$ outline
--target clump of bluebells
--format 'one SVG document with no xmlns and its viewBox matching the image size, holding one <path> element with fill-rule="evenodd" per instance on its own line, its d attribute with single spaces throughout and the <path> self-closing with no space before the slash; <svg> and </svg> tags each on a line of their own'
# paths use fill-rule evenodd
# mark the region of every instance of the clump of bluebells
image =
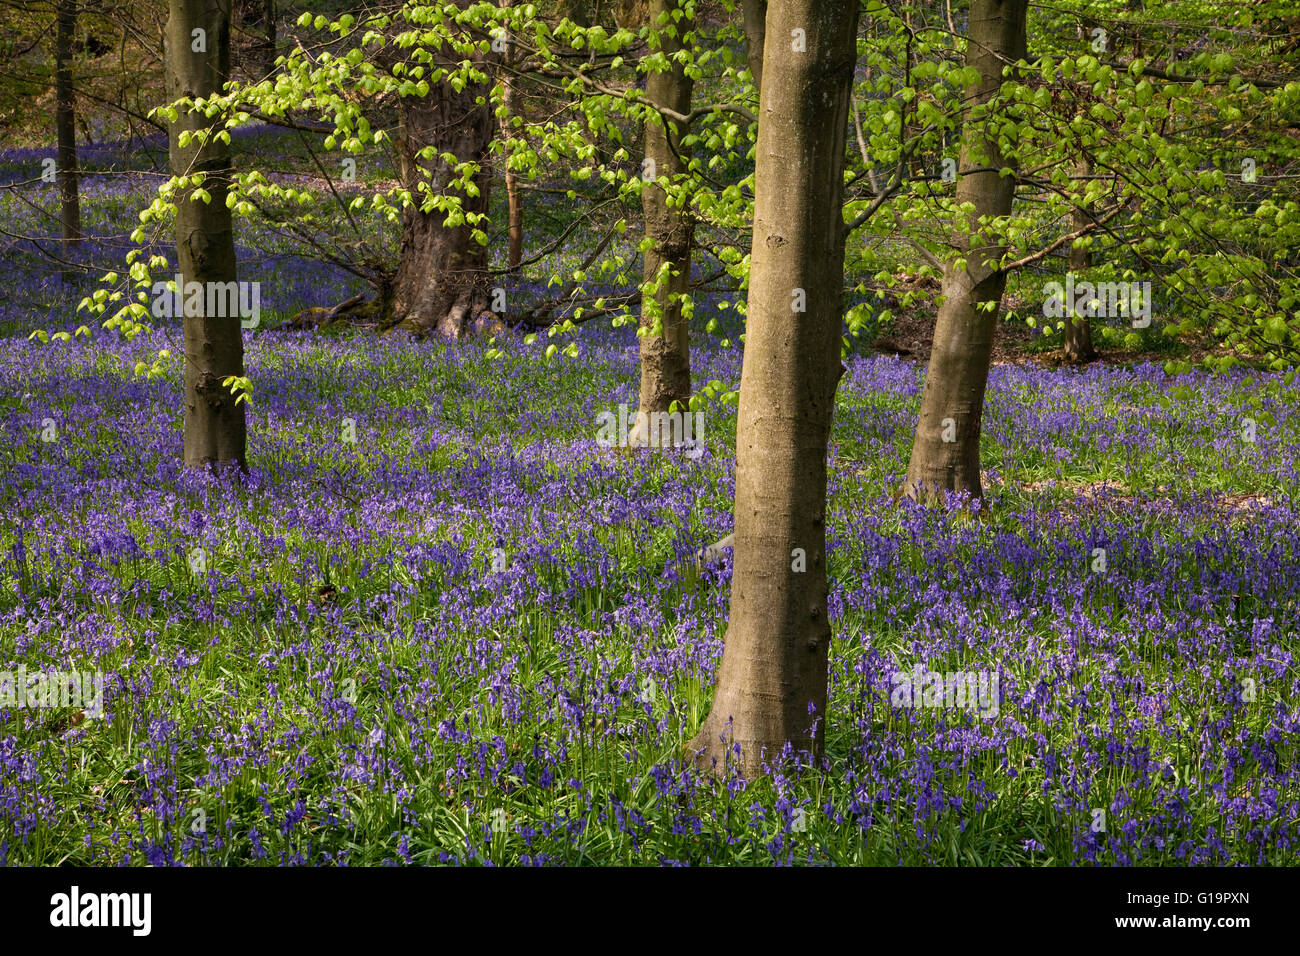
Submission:
<svg viewBox="0 0 1300 956">
<path fill-rule="evenodd" d="M 1300 833 L 1296 637 L 1300 616 L 1300 526 L 1295 509 L 1300 403 L 1281 378 L 1244 372 L 1170 379 L 1157 367 L 993 368 L 985 425 L 986 498 L 978 507 L 919 507 L 898 499 L 923 371 L 895 358 L 853 358 L 841 386 L 831 450 L 829 557 L 834 642 L 824 754 L 774 753 L 764 777 L 702 776 L 681 751 L 705 713 L 725 634 L 731 566 L 700 566 L 691 556 L 730 530 L 735 420 L 731 405 L 707 405 L 703 455 L 600 446 L 600 415 L 636 401 L 636 340 L 629 330 L 583 330 L 574 359 L 515 342 L 455 344 L 267 330 L 248 336 L 250 474 L 193 472 L 180 467 L 179 359 L 162 379 L 140 380 L 131 370 L 176 338 L 169 328 L 126 342 L 97 330 L 88 342 L 42 344 L 10 337 L 0 360 L 0 501 L 0 671 L 77 670 L 103 674 L 103 713 L 0 705 L 0 861 L 10 864 L 1007 864 L 1295 864 Z M 925 684 L 900 704 L 903 674 L 983 675 L 997 706 L 969 707 Z M 739 381 L 739 353 L 702 346 L 692 356 L 698 380 Z"/>
</svg>

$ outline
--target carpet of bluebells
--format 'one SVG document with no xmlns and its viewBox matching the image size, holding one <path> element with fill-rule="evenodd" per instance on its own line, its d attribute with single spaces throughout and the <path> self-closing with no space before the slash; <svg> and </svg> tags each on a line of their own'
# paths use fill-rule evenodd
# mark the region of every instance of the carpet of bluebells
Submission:
<svg viewBox="0 0 1300 956">
<path fill-rule="evenodd" d="M 705 713 L 725 634 L 731 564 L 700 564 L 696 551 L 731 530 L 735 411 L 724 403 L 706 407 L 704 454 L 601 447 L 599 414 L 636 401 L 636 341 L 629 329 L 583 329 L 573 357 L 517 342 L 453 344 L 263 328 L 245 335 L 250 379 L 248 476 L 182 469 L 178 330 L 167 326 L 128 342 L 95 327 L 91 338 L 43 345 L 25 336 L 33 328 L 75 328 L 78 297 L 14 242 L 1 249 L 11 294 L 0 310 L 0 669 L 102 671 L 104 714 L 0 707 L 0 862 L 11 864 L 983 864 L 1294 864 L 1300 861 L 1297 634 L 1300 623 L 1300 401 L 1281 377 L 1246 372 L 1169 378 L 1155 365 L 1060 370 L 999 364 L 991 374 L 984 432 L 985 501 L 925 509 L 899 498 L 924 369 L 894 357 L 853 356 L 842 384 L 830 454 L 831 690 L 823 758 L 775 754 L 764 778 L 701 778 L 681 752 Z M 1002 695 L 997 712 L 891 706 L 892 674 L 920 663 L 932 670 L 995 672 Z M 328 306 L 346 294 L 342 277 L 289 258 L 263 268 L 264 300 Z M 88 227 L 104 247 L 141 194 L 94 180 L 87 185 Z M 697 380 L 739 381 L 739 351 L 701 343 L 694 357 Z M 162 347 L 173 350 L 167 376 L 149 380 L 132 372 Z M 17 182 L 31 159 L 10 151 L 0 177 Z M 23 215 L 9 192 L 0 210 Z"/>
</svg>

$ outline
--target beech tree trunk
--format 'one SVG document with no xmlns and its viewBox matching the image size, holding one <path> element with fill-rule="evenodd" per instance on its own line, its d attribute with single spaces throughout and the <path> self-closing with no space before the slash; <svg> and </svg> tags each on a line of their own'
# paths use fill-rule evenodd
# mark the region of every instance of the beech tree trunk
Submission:
<svg viewBox="0 0 1300 956">
<path fill-rule="evenodd" d="M 65 259 L 72 259 L 74 250 L 82 241 L 77 162 L 75 92 L 72 73 L 72 47 L 77 16 L 76 0 L 59 0 L 57 11 L 56 44 L 56 89 L 57 179 L 60 196 L 62 247 Z M 61 273 L 64 281 L 73 281 L 75 274 L 69 269 Z"/>
<path fill-rule="evenodd" d="M 232 461 L 245 467 L 246 429 L 244 409 L 222 380 L 244 374 L 241 320 L 239 316 L 184 315 L 185 360 L 184 462 L 190 468 Z M 181 113 L 170 127 L 169 155 L 173 175 L 206 173 L 203 187 L 211 197 L 208 203 L 192 197 L 192 189 L 177 194 L 176 227 L 178 269 L 185 283 L 236 282 L 236 264 L 231 213 L 225 204 L 232 172 L 229 148 L 213 137 L 201 147 L 193 141 L 183 147 L 179 143 L 181 132 L 212 128 L 214 121 L 199 113 Z M 165 37 L 166 80 L 169 99 L 208 97 L 219 91 L 229 76 L 231 0 L 170 0 Z"/>
<path fill-rule="evenodd" d="M 856 51 L 859 0 L 770 0 L 766 34 L 783 41 L 766 44 L 763 68 L 766 82 L 760 112 L 748 314 L 738 416 L 733 578 L 729 623 L 711 709 L 690 746 L 700 769 L 722 775 L 729 764 L 753 777 L 787 745 L 819 755 L 825 732 L 829 629 L 825 551 L 826 457 L 840 364 L 844 227 L 841 208 L 846 131 Z M 796 52 L 788 39 L 796 28 L 806 31 L 806 52 Z"/>
<path fill-rule="evenodd" d="M 979 233 L 979 217 L 1005 217 L 1010 213 L 1016 184 L 1014 176 L 1001 177 L 998 170 L 1010 164 L 993 139 L 983 137 L 967 116 L 956 188 L 956 203 L 974 205 L 969 219 L 957 221 L 954 246 L 967 263 L 960 270 L 953 261 L 945 265 L 942 281 L 943 302 L 939 309 L 918 424 L 906 478 L 907 495 L 933 501 L 950 491 L 982 496 L 980 465 L 980 435 L 982 411 L 993 341 L 1006 276 L 997 265 L 1006 247 L 993 235 Z M 967 91 L 967 102 L 976 108 L 988 102 L 1001 87 L 1003 66 L 1026 56 L 1026 0 L 972 0 L 966 62 L 977 69 L 980 77 Z"/>
<path fill-rule="evenodd" d="M 686 170 L 680 139 L 685 132 L 680 124 L 654 114 L 645 122 L 645 170 L 653 170 L 654 181 L 645 183 L 641 193 L 645 234 L 652 244 L 644 255 L 643 282 L 658 284 L 654 292 L 643 296 L 640 323 L 640 384 L 638 434 L 644 440 L 646 429 L 642 427 L 651 413 L 669 411 L 673 401 L 685 406 L 691 394 L 689 330 L 682 306 L 682 297 L 689 294 L 691 251 L 695 223 L 688 208 L 670 205 L 667 194 L 657 181 L 678 176 Z M 674 63 L 668 71 L 647 74 L 645 95 L 650 103 L 683 114 L 689 113 L 694 84 L 680 63 Z M 651 0 L 648 13 L 652 27 L 657 25 L 661 50 L 669 57 L 682 48 L 682 35 L 692 27 L 688 19 L 675 19 L 672 14 L 683 7 L 681 0 Z M 661 278 L 659 273 L 666 267 L 670 272 Z"/>
<path fill-rule="evenodd" d="M 427 95 L 402 97 L 399 103 L 401 123 L 399 149 L 404 183 L 418 203 L 426 195 L 418 189 L 421 182 L 428 182 L 434 195 L 458 195 L 464 214 L 487 214 L 491 182 L 489 155 L 495 124 L 488 85 L 469 83 L 458 93 L 448 81 L 431 84 Z M 445 225 L 446 212 L 409 207 L 404 211 L 400 263 L 393 284 L 393 318 L 398 328 L 421 335 L 434 332 L 456 340 L 470 333 L 475 317 L 489 310 L 488 249 L 473 239 L 471 225 Z M 459 161 L 479 163 L 479 173 L 473 178 L 479 194 L 470 196 L 449 185 L 453 167 L 440 158 L 441 153 L 452 153 Z M 446 48 L 435 60 L 435 66 L 452 71 L 459 67 L 460 57 Z M 476 68 L 492 75 L 492 53 L 484 53 L 474 60 Z M 417 153 L 430 146 L 437 152 L 431 159 L 419 159 Z M 456 7 L 469 7 L 475 0 L 456 0 Z"/>
<path fill-rule="evenodd" d="M 1093 360 L 1097 354 L 1093 345 L 1090 320 L 1086 315 L 1066 316 L 1063 353 L 1065 361 L 1071 364 L 1083 364 Z M 1075 248 L 1071 246 L 1068 257 L 1068 266 L 1071 272 L 1080 272 L 1090 267 L 1092 258 L 1090 248 Z M 1076 207 L 1071 218 L 1070 232 L 1085 228 L 1091 221 L 1091 207 Z M 1092 164 L 1086 156 L 1079 164 L 1079 173 L 1086 178 L 1092 174 Z"/>
</svg>

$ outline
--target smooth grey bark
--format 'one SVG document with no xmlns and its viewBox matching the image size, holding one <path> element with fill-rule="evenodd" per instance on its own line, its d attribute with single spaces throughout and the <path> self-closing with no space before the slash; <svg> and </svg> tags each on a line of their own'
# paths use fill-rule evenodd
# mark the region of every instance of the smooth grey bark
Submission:
<svg viewBox="0 0 1300 956">
<path fill-rule="evenodd" d="M 699 769 L 721 775 L 733 767 L 752 777 L 787 746 L 820 754 L 824 736 L 830 632 L 825 555 L 826 454 L 841 364 L 843 239 L 842 192 L 846 131 L 856 51 L 859 0 L 771 0 L 766 27 L 769 37 L 790 37 L 795 28 L 806 30 L 806 52 L 796 52 L 789 42 L 765 44 L 763 69 L 765 82 L 759 117 L 755 208 L 746 335 L 738 417 L 733 578 L 729 624 L 710 711 L 689 747 Z"/>
<path fill-rule="evenodd" d="M 223 382 L 226 377 L 244 375 L 241 317 L 200 314 L 184 316 L 185 365 L 184 382 L 184 462 L 190 468 L 231 461 L 245 467 L 246 429 L 244 408 Z M 176 233 L 178 269 L 185 283 L 236 282 L 236 264 L 231 213 L 225 204 L 232 172 L 229 148 L 214 137 L 203 144 L 180 145 L 181 133 L 213 128 L 215 121 L 198 112 L 181 112 L 169 129 L 169 155 L 173 175 L 206 174 L 203 187 L 211 197 L 208 203 L 195 198 L 191 187 L 177 195 Z M 231 0 L 169 0 L 169 15 L 164 38 L 168 100 L 207 97 L 219 92 L 229 76 Z M 196 51 L 195 31 L 202 31 L 204 50 Z"/>
<path fill-rule="evenodd" d="M 999 170 L 1013 162 L 999 152 L 996 139 L 983 133 L 984 124 L 970 122 L 972 109 L 982 109 L 1001 87 L 1003 66 L 1025 57 L 1027 0 L 972 0 L 965 63 L 976 68 L 980 77 L 966 90 L 968 107 L 956 189 L 956 203 L 973 205 L 971 216 L 955 223 L 954 247 L 967 262 L 960 270 L 952 260 L 944 266 L 941 302 L 921 404 L 921 412 L 906 476 L 905 493 L 914 498 L 934 501 L 950 490 L 981 497 L 980 436 L 983 405 L 997 317 L 1007 275 L 998 267 L 1006 243 L 978 228 L 980 217 L 1006 217 L 1011 211 L 1016 183 L 1015 176 L 1001 176 Z"/>
<path fill-rule="evenodd" d="M 638 426 L 632 443 L 664 444 L 664 437 L 649 435 L 648 418 L 652 413 L 669 411 L 675 401 L 684 408 L 691 394 L 689 330 L 680 299 L 689 292 L 694 221 L 689 209 L 669 204 L 668 195 L 658 180 L 676 178 L 686 170 L 681 140 L 685 130 L 659 113 L 646 118 L 644 133 L 646 169 L 653 168 L 655 181 L 644 183 L 641 194 L 645 235 L 652 243 L 644 255 L 643 282 L 654 283 L 665 266 L 669 271 L 652 293 L 643 296 L 639 336 L 640 382 Z M 673 62 L 669 70 L 647 74 L 646 97 L 651 104 L 685 115 L 689 113 L 694 84 L 680 63 Z M 650 0 L 649 22 L 658 26 L 660 47 L 669 58 L 682 48 L 682 35 L 693 27 L 688 19 L 675 20 L 672 14 L 683 7 L 681 0 Z"/>
</svg>

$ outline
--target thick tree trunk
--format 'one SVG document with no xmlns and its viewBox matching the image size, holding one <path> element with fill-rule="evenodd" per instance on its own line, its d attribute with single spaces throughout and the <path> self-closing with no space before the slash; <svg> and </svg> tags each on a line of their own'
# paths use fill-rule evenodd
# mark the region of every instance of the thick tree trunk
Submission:
<svg viewBox="0 0 1300 956">
<path fill-rule="evenodd" d="M 722 774 L 728 764 L 753 777 L 787 745 L 820 754 L 826 717 L 827 665 L 830 640 L 825 553 L 826 456 L 840 366 L 844 234 L 841 207 L 846 128 L 856 52 L 857 0 L 771 0 L 768 6 L 767 35 L 786 39 L 796 28 L 806 30 L 806 52 L 795 52 L 790 41 L 765 45 L 765 86 L 760 115 L 748 312 L 738 419 L 733 579 L 729 623 L 711 710 L 690 746 L 700 769 Z"/>
<path fill-rule="evenodd" d="M 743 24 L 747 40 L 747 63 L 761 98 L 762 66 L 764 53 L 767 0 L 742 0 L 742 8 Z"/>
<path fill-rule="evenodd" d="M 1002 156 L 994 139 L 982 137 L 969 121 L 963 139 L 955 202 L 974 205 L 969 219 L 957 221 L 954 245 L 967 262 L 961 270 L 952 261 L 945 266 L 942 282 L 943 302 L 939 310 L 919 418 L 904 489 L 908 495 L 928 500 L 940 498 L 946 490 L 982 496 L 980 465 L 980 431 L 984 397 L 997 317 L 1007 277 L 997 266 L 1006 246 L 994 236 L 979 235 L 978 219 L 1008 216 L 1015 192 L 1015 176 L 1002 177 L 998 171 L 1009 164 L 1009 158 Z M 987 103 L 1001 87 L 1003 65 L 1026 56 L 1026 0 L 972 0 L 966 62 L 977 69 L 980 77 L 967 92 L 967 102 L 974 105 Z"/>
<path fill-rule="evenodd" d="M 60 193 L 62 246 L 65 259 L 72 259 L 74 250 L 82 240 L 77 161 L 75 93 L 72 72 L 72 47 L 77 16 L 76 0 L 59 0 L 57 11 L 56 50 L 56 121 L 57 143 L 57 180 Z M 70 269 L 63 272 L 63 281 L 72 281 L 75 275 Z"/>
<path fill-rule="evenodd" d="M 645 122 L 645 170 L 653 170 L 654 181 L 643 184 L 642 199 L 645 235 L 652 242 L 644 257 L 643 282 L 657 284 L 643 296 L 639 345 L 641 370 L 638 424 L 634 444 L 647 440 L 659 446 L 672 440 L 649 434 L 647 423 L 653 413 L 668 411 L 674 401 L 686 405 L 691 393 L 689 330 L 682 306 L 682 297 L 689 294 L 691 245 L 695 226 L 689 208 L 669 205 L 667 194 L 657 181 L 673 179 L 686 170 L 680 139 L 686 131 L 679 124 L 654 114 Z M 675 62 L 668 71 L 648 73 L 645 92 L 649 103 L 683 114 L 689 113 L 694 83 L 681 65 Z M 649 15 L 651 26 L 658 26 L 660 47 L 668 57 L 682 48 L 682 35 L 692 27 L 686 18 L 677 20 L 671 15 L 682 7 L 681 0 L 650 0 Z"/>
<path fill-rule="evenodd" d="M 1097 357 L 1092 339 L 1090 319 L 1087 315 L 1066 316 L 1063 352 L 1064 360 L 1071 364 L 1084 364 Z M 1073 248 L 1069 250 L 1068 265 L 1071 272 L 1080 272 L 1092 266 L 1090 248 Z M 1092 220 L 1090 207 L 1077 207 L 1072 214 L 1070 232 L 1085 228 Z M 1085 178 L 1084 185 L 1092 172 L 1091 162 L 1086 156 L 1080 163 L 1079 172 Z"/>
<path fill-rule="evenodd" d="M 184 316 L 185 372 L 184 458 L 186 466 L 195 467 L 230 461 L 245 465 L 246 426 L 244 410 L 222 381 L 228 376 L 244 375 L 241 321 L 239 315 L 208 315 L 201 309 L 200 314 Z M 200 148 L 193 140 L 183 148 L 178 141 L 182 132 L 211 128 L 214 121 L 199 113 L 182 113 L 170 127 L 170 158 L 173 175 L 206 173 L 203 187 L 211 197 L 209 202 L 191 198 L 191 189 L 178 194 L 176 222 L 178 269 L 185 283 L 235 283 L 236 265 L 231 214 L 225 203 L 232 171 L 229 148 L 213 137 Z M 231 0 L 170 0 L 165 40 L 168 99 L 208 97 L 220 91 L 229 74 Z"/>
<path fill-rule="evenodd" d="M 488 310 L 490 295 L 487 248 L 474 240 L 470 224 L 447 226 L 445 212 L 409 207 L 404 211 L 400 265 L 394 280 L 393 316 L 398 328 L 422 335 L 435 332 L 448 338 L 461 338 L 470 332 L 475 318 Z M 432 84 L 424 97 L 411 96 L 400 99 L 402 172 L 404 183 L 418 203 L 425 195 L 418 186 L 428 181 L 434 196 L 455 193 L 465 214 L 487 214 L 491 181 L 488 160 L 495 124 L 488 85 L 470 83 L 458 93 L 448 81 Z M 439 157 L 445 152 L 454 155 L 458 161 L 479 163 L 479 173 L 473 178 L 479 194 L 470 196 L 449 186 L 453 168 Z M 454 71 L 461 61 L 450 50 L 436 58 L 435 66 Z M 474 65 L 491 75 L 490 54 L 484 54 Z M 436 154 L 430 159 L 418 159 L 418 152 L 431 146 Z M 457 0 L 457 6 L 468 7 L 474 0 Z"/>
</svg>

